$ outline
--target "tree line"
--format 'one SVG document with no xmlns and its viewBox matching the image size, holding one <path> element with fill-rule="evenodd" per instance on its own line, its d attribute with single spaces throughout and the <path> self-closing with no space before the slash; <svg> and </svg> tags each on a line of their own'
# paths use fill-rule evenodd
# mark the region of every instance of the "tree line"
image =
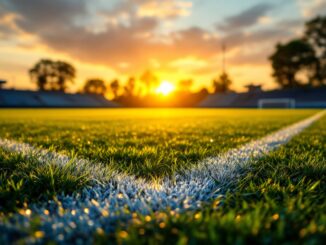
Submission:
<svg viewBox="0 0 326 245">
<path fill-rule="evenodd" d="M 307 86 L 311 87 L 322 86 L 326 86 L 326 16 L 320 17 L 320 16 L 311 20 L 306 23 L 304 33 L 302 37 L 290 41 L 284 44 L 277 44 L 275 52 L 269 58 L 271 62 L 273 70 L 273 76 L 281 88 L 291 88 Z"/>
<path fill-rule="evenodd" d="M 80 92 L 92 94 L 104 95 L 108 92 L 111 92 L 114 98 L 119 98 L 119 96 L 145 96 L 151 94 L 159 84 L 160 81 L 156 75 L 151 71 L 147 70 L 138 78 L 131 76 L 124 84 L 117 78 L 108 83 L 104 80 L 100 78 L 93 78 L 86 80 L 84 85 Z M 76 75 L 76 69 L 70 64 L 64 61 L 55 61 L 48 59 L 42 59 L 33 66 L 29 71 L 32 82 L 36 83 L 37 86 L 40 91 L 58 91 L 65 92 L 69 84 L 74 82 Z M 227 73 L 223 72 L 220 76 L 212 81 L 213 93 L 230 91 L 230 87 L 232 82 Z M 194 82 L 192 79 L 184 79 L 179 82 L 177 86 L 178 90 L 182 92 L 189 92 Z"/>
<path fill-rule="evenodd" d="M 281 88 L 292 88 L 306 86 L 326 86 L 326 16 L 322 17 L 317 17 L 309 21 L 305 25 L 304 35 L 301 38 L 295 39 L 283 44 L 277 43 L 275 51 L 269 58 L 273 71 L 272 75 Z M 94 94 L 104 95 L 110 92 L 115 100 L 123 102 L 127 101 L 139 101 L 143 97 L 150 98 L 160 81 L 152 71 L 148 70 L 138 77 L 130 77 L 123 83 L 118 79 L 114 79 L 108 83 L 102 79 L 98 78 L 88 79 L 84 85 L 80 92 Z M 76 69 L 70 64 L 64 61 L 55 61 L 48 59 L 42 59 L 29 70 L 31 80 L 36 83 L 40 91 L 65 91 L 69 84 L 73 82 L 76 76 Z M 221 93 L 231 91 L 232 80 L 224 70 L 217 78 L 212 80 L 212 91 L 215 93 Z M 193 84 L 193 79 L 184 79 L 177 84 L 179 94 L 186 95 L 197 95 L 204 96 L 208 94 L 208 89 L 204 88 L 197 93 L 191 93 L 190 90 Z"/>
</svg>

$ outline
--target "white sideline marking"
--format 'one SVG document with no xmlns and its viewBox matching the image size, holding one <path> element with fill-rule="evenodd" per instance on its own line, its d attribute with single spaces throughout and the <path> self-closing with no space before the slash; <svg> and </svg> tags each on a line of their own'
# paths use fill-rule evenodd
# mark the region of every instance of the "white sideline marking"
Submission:
<svg viewBox="0 0 326 245">
<path fill-rule="evenodd" d="M 115 173 L 111 179 L 106 178 L 101 167 L 96 167 L 86 160 L 77 160 L 76 167 L 82 170 L 91 167 L 94 178 L 99 178 L 100 183 L 90 188 L 86 188 L 79 193 L 71 196 L 57 195 L 59 201 L 48 201 L 47 203 L 30 205 L 32 212 L 38 214 L 42 217 L 41 230 L 46 231 L 46 236 L 60 242 L 62 237 L 58 238 L 58 234 L 62 234 L 65 241 L 77 240 L 79 233 L 86 234 L 80 242 L 92 243 L 91 236 L 98 227 L 102 228 L 108 232 L 112 231 L 118 220 L 125 220 L 130 219 L 130 212 L 137 212 L 146 214 L 161 210 L 169 209 L 179 212 L 190 209 L 197 209 L 205 202 L 222 195 L 228 185 L 236 182 L 240 178 L 242 173 L 241 169 L 253 159 L 265 154 L 288 142 L 294 136 L 302 131 L 324 115 L 325 110 L 310 117 L 266 136 L 261 139 L 250 142 L 238 148 L 232 149 L 217 157 L 211 157 L 202 161 L 195 167 L 180 174 L 176 174 L 172 180 L 168 178 L 164 179 L 159 188 L 153 188 L 145 181 L 131 176 Z M 0 139 L 0 146 L 8 150 L 25 154 L 36 154 L 40 161 L 45 162 L 50 161 L 60 165 L 64 164 L 70 161 L 69 157 L 43 150 L 38 150 L 27 144 L 23 144 L 12 141 Z M 8 230 L 17 228 L 17 224 L 25 228 L 30 226 L 30 217 L 17 214 L 11 219 L 12 223 L 0 224 Z M 51 215 L 44 215 L 44 209 L 50 210 Z M 60 210 L 61 204 L 65 211 Z"/>
</svg>

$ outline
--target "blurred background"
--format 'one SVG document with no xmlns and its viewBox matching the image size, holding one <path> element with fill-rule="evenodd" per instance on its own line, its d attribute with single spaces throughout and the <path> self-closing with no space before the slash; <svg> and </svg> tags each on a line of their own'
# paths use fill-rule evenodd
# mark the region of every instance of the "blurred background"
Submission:
<svg viewBox="0 0 326 245">
<path fill-rule="evenodd" d="M 220 107 L 290 107 L 305 108 L 326 107 L 326 0 L 291 0 L 287 1 L 273 0 L 228 1 L 210 0 L 114 0 L 110 1 L 62 0 L 51 1 L 37 0 L 31 2 L 15 0 L 0 0 L 0 107 L 7 107 Z"/>
</svg>

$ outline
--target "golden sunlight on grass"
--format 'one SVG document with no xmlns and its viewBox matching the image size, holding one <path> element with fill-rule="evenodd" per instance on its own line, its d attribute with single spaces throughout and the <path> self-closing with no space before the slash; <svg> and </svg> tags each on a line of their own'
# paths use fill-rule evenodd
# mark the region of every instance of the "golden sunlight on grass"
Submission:
<svg viewBox="0 0 326 245">
<path fill-rule="evenodd" d="M 168 95 L 175 90 L 175 87 L 171 82 L 167 81 L 162 81 L 160 85 L 156 88 L 155 92 L 158 94 L 160 94 L 166 96 Z"/>
</svg>

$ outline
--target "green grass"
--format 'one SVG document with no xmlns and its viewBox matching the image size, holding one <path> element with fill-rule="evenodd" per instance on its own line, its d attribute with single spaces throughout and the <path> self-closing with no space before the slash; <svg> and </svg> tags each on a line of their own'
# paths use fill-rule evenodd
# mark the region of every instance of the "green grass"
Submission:
<svg viewBox="0 0 326 245">
<path fill-rule="evenodd" d="M 237 185 L 234 191 L 228 193 L 225 199 L 216 200 L 210 205 L 197 212 L 188 212 L 180 215 L 168 212 L 156 213 L 149 217 L 136 216 L 127 227 L 124 223 L 115 234 L 107 235 L 96 235 L 96 242 L 101 243 L 108 240 L 129 244 L 225 244 L 324 244 L 326 237 L 326 149 L 326 116 L 313 126 L 294 138 L 291 142 L 272 153 L 253 163 L 245 177 Z"/>
<path fill-rule="evenodd" d="M 14 139 L 45 148 L 53 148 L 57 151 L 67 154 L 73 154 L 97 162 L 102 162 L 117 170 L 148 178 L 155 178 L 163 176 L 169 176 L 178 171 L 191 166 L 207 156 L 214 156 L 221 152 L 245 143 L 255 138 L 262 137 L 268 133 L 306 117 L 316 112 L 312 110 L 232 110 L 178 109 L 136 109 L 96 110 L 0 110 L 0 137 Z"/>
<path fill-rule="evenodd" d="M 194 164 L 207 156 L 212 156 L 261 136 L 314 114 L 314 110 L 182 110 L 136 110 L 0 110 L 0 137 L 31 143 L 33 145 L 83 157 L 95 162 L 102 162 L 113 168 L 148 178 L 170 175 Z M 267 156 L 252 163 L 245 176 L 223 199 L 216 200 L 200 210 L 177 214 L 168 210 L 154 213 L 147 217 L 135 214 L 129 224 L 120 223 L 117 230 L 110 234 L 104 234 L 100 231 L 95 237 L 96 243 L 145 244 L 242 244 L 246 243 L 281 244 L 323 244 L 326 238 L 326 118 L 324 117 L 289 143 Z M 58 193 L 64 192 L 69 194 L 82 188 L 90 183 L 89 173 L 85 170 L 76 173 L 73 162 L 64 167 L 59 167 L 53 164 L 41 164 L 32 156 L 25 156 L 0 149 L 0 213 L 4 212 L 0 217 L 1 222 L 11 217 L 6 211 L 13 211 L 24 204 L 48 200 Z M 40 220 L 36 218 L 34 225 L 23 231 L 32 236 L 37 229 Z"/>
<path fill-rule="evenodd" d="M 77 171 L 73 161 L 64 166 L 59 166 L 50 162 L 46 164 L 42 164 L 35 157 L 31 156 L 24 157 L 20 154 L 7 152 L 0 148 L 0 214 L 3 212 L 14 211 L 21 207 L 26 203 L 33 203 L 50 199 L 57 194 L 62 192 L 70 194 L 90 184 L 91 180 L 87 171 Z"/>
</svg>

